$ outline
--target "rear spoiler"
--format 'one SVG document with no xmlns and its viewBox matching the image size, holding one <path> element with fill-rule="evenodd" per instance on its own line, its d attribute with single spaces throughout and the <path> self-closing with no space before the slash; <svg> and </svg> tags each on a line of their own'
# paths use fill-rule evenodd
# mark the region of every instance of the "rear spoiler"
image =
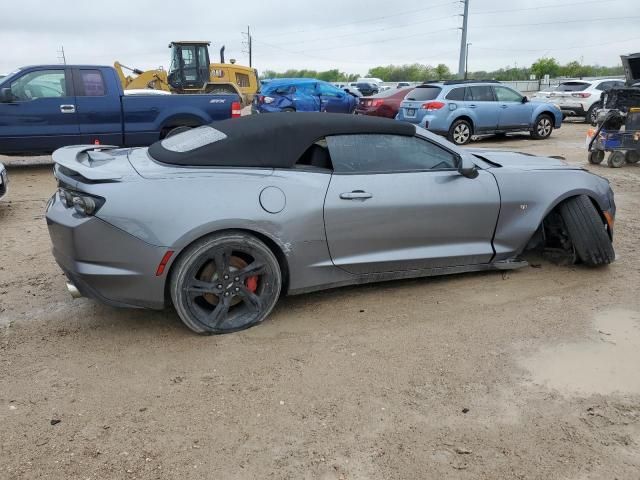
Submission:
<svg viewBox="0 0 640 480">
<path fill-rule="evenodd" d="M 91 181 L 118 180 L 134 172 L 127 158 L 129 149 L 122 149 L 116 146 L 104 145 L 80 145 L 64 147 L 56 150 L 52 156 L 54 162 L 58 165 L 74 172 Z M 124 161 L 117 161 L 124 156 Z"/>
</svg>

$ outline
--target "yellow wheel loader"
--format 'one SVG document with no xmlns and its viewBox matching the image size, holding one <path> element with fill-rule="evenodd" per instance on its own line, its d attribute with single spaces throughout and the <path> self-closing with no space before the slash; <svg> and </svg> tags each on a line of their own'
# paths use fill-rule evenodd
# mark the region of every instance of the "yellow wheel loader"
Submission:
<svg viewBox="0 0 640 480">
<path fill-rule="evenodd" d="M 171 53 L 171 62 L 168 72 L 162 69 L 143 71 L 115 62 L 114 66 L 125 90 L 150 88 L 168 91 L 179 94 L 200 93 L 234 93 L 239 95 L 245 105 L 250 104 L 258 89 L 259 84 L 257 71 L 253 68 L 234 64 L 235 60 L 231 59 L 230 63 L 225 63 L 224 54 L 224 45 L 220 51 L 220 63 L 210 63 L 208 48 L 211 42 L 206 41 L 181 41 L 170 43 Z M 132 75 L 125 75 L 123 69 L 129 70 Z"/>
</svg>

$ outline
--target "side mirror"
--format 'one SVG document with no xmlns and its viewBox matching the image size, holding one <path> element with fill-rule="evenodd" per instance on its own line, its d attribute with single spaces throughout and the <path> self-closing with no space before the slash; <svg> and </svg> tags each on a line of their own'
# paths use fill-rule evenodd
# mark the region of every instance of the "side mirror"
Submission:
<svg viewBox="0 0 640 480">
<path fill-rule="evenodd" d="M 4 88 L 0 89 L 0 103 L 9 103 L 14 101 L 14 97 L 12 93 L 10 88 Z"/>
<path fill-rule="evenodd" d="M 521 102 L 524 104 L 528 102 L 529 100 L 527 96 L 523 96 Z"/>
<path fill-rule="evenodd" d="M 458 162 L 458 172 L 464 177 L 472 179 L 476 178 L 479 174 L 476 166 L 471 160 L 464 156 L 460 156 Z"/>
</svg>

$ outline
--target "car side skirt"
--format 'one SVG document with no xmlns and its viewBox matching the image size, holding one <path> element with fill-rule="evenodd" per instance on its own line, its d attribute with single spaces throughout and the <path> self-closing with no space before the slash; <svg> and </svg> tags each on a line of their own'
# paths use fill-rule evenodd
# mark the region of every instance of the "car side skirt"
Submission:
<svg viewBox="0 0 640 480">
<path fill-rule="evenodd" d="M 466 273 L 495 270 L 510 270 L 524 267 L 528 265 L 528 261 L 517 259 L 508 259 L 485 264 L 466 265 L 402 271 L 373 273 L 375 274 L 355 275 L 348 279 L 326 284 L 315 285 L 303 288 L 291 289 L 288 291 L 288 295 L 295 295 L 352 285 L 358 285 L 395 280 L 448 275 Z"/>
</svg>

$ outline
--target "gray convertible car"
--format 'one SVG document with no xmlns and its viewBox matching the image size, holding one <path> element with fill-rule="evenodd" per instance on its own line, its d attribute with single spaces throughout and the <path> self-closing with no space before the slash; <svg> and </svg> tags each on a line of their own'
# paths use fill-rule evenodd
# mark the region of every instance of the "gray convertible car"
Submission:
<svg viewBox="0 0 640 480">
<path fill-rule="evenodd" d="M 54 152 L 55 174 L 60 186 L 48 203 L 46 216 L 55 258 L 67 276 L 71 293 L 94 298 L 111 305 L 160 309 L 172 304 L 184 323 L 197 333 L 222 333 L 243 329 L 264 321 L 282 294 L 295 294 L 346 285 L 405 278 L 498 269 L 512 269 L 527 265 L 520 255 L 527 249 L 551 249 L 588 266 L 606 265 L 614 260 L 612 241 L 615 207 L 613 193 L 607 180 L 557 159 L 503 151 L 464 150 L 414 125 L 380 118 L 322 113 L 253 115 L 199 127 L 163 140 L 147 148 L 124 149 L 90 146 L 65 147 Z"/>
</svg>

